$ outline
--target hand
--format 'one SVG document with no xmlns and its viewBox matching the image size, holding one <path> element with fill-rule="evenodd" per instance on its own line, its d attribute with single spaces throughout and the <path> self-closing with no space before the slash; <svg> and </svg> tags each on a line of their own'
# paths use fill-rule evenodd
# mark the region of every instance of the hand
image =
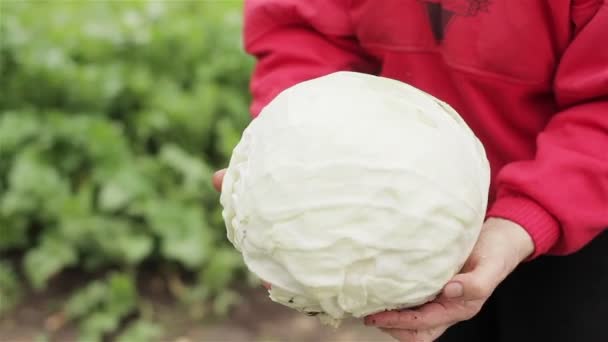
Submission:
<svg viewBox="0 0 608 342">
<path fill-rule="evenodd" d="M 212 180 L 214 188 L 219 192 L 221 192 L 222 185 L 223 179 L 226 171 L 227 170 L 224 169 L 217 171 L 213 176 Z M 263 286 L 268 290 L 270 290 L 271 286 L 269 283 L 262 281 Z"/>
<path fill-rule="evenodd" d="M 484 224 L 479 238 L 470 256 L 460 274 L 456 275 L 444 288 L 441 294 L 431 302 L 414 309 L 384 312 L 368 316 L 364 320 L 366 325 L 375 326 L 379 328 L 401 342 L 429 342 L 434 341 L 438 338 L 451 326 L 461 321 L 467 320 L 475 316 L 498 285 L 524 260 L 534 251 L 534 246 L 530 237 L 522 227 L 515 223 L 502 219 L 490 218 Z"/>
</svg>

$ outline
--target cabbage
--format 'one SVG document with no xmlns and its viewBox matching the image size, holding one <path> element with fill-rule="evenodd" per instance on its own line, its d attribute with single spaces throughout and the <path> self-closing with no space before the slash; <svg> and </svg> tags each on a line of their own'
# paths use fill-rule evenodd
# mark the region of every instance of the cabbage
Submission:
<svg viewBox="0 0 608 342">
<path fill-rule="evenodd" d="M 416 88 L 392 79 L 350 72 L 338 72 L 295 85 L 279 94 L 246 129 L 233 152 L 223 183 L 221 198 L 228 239 L 241 254 L 249 270 L 273 285 L 269 295 L 272 300 L 310 315 L 318 315 L 323 322 L 337 326 L 342 319 L 363 316 L 380 311 L 417 306 L 432 300 L 463 265 L 477 239 L 485 216 L 490 178 L 490 170 L 483 146 L 458 114 L 447 104 Z"/>
</svg>

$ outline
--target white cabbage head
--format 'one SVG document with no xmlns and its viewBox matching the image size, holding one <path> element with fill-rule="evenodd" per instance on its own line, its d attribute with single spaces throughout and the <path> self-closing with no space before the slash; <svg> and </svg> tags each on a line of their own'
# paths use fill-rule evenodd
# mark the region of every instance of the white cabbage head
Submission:
<svg viewBox="0 0 608 342">
<path fill-rule="evenodd" d="M 392 79 L 350 72 L 338 72 L 293 86 L 279 94 L 246 129 L 233 154 L 223 182 L 221 202 L 229 240 L 242 255 L 249 270 L 272 285 L 270 299 L 299 311 L 319 316 L 322 322 L 337 326 L 342 319 L 362 316 L 381 311 L 416 306 L 432 300 L 463 265 L 478 237 L 486 211 L 490 174 L 489 165 L 482 145 L 458 114 L 449 106 L 421 90 Z"/>
</svg>

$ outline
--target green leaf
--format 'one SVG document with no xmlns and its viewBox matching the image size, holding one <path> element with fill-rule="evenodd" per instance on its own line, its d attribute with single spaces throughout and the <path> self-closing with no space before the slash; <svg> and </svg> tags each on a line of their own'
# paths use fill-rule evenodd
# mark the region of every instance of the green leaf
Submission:
<svg viewBox="0 0 608 342">
<path fill-rule="evenodd" d="M 73 192 L 63 200 L 59 216 L 60 218 L 77 217 L 85 217 L 90 215 L 94 212 L 93 204 L 94 200 L 95 188 L 93 184 L 87 182 L 80 186 L 76 192 Z"/>
<path fill-rule="evenodd" d="M 174 145 L 170 144 L 163 146 L 159 157 L 170 167 L 179 173 L 184 179 L 184 183 L 189 186 L 194 186 L 199 185 L 209 179 L 210 179 L 212 173 L 210 169 L 203 164 L 200 160 L 191 156 L 186 152 Z"/>
<path fill-rule="evenodd" d="M 116 219 L 100 217 L 94 220 L 94 227 L 92 231 L 93 240 L 107 256 L 124 262 L 128 264 L 136 264 L 148 256 L 152 249 L 152 238 L 149 236 L 136 225 L 125 221 Z M 108 234 L 112 239 L 105 238 Z"/>
<path fill-rule="evenodd" d="M 122 124 L 93 115 L 79 115 L 73 116 L 60 112 L 49 112 L 45 116 L 51 129 L 55 133 L 56 144 L 61 144 L 69 146 L 68 150 L 76 155 L 64 154 L 56 155 L 55 158 L 62 160 L 64 164 L 72 159 L 67 169 L 73 169 L 84 161 L 95 163 L 96 167 L 93 171 L 93 178 L 102 180 L 116 173 L 123 165 L 127 165 L 131 159 L 131 154 L 125 137 Z"/>
<path fill-rule="evenodd" d="M 61 202 L 66 198 L 69 191 L 69 187 L 65 180 L 60 176 L 55 168 L 41 160 L 41 156 L 33 150 L 28 150 L 19 155 L 9 174 L 9 184 L 10 190 L 3 196 L 0 210 L 1 210 L 7 215 L 19 215 L 30 214 L 39 215 L 40 213 L 53 216 L 59 213 Z"/>
<path fill-rule="evenodd" d="M 8 111 L 0 114 L 0 154 L 14 152 L 20 147 L 28 141 L 36 137 L 41 128 L 40 122 L 36 118 L 31 112 L 23 111 L 24 112 Z"/>
<path fill-rule="evenodd" d="M 213 305 L 213 312 L 219 316 L 226 316 L 231 308 L 238 303 L 241 298 L 240 294 L 230 290 L 226 290 L 218 294 L 217 298 L 214 298 Z"/>
<path fill-rule="evenodd" d="M 99 205 L 101 210 L 108 211 L 116 211 L 126 206 L 133 201 L 139 200 L 154 195 L 154 189 L 147 179 L 142 176 L 135 168 L 131 167 L 129 168 L 124 168 L 111 178 L 102 186 L 99 198 Z"/>
<path fill-rule="evenodd" d="M 134 279 L 131 275 L 123 273 L 113 273 L 108 280 L 109 291 L 108 296 L 106 299 L 106 306 L 108 311 L 116 314 L 122 316 L 126 315 L 131 311 L 136 308 L 137 296 Z"/>
<path fill-rule="evenodd" d="M 120 322 L 120 317 L 112 313 L 101 311 L 97 311 L 92 313 L 81 322 L 80 326 L 81 340 L 93 342 L 96 341 L 100 341 L 104 335 L 117 329 Z"/>
<path fill-rule="evenodd" d="M 125 332 L 118 337 L 117 342 L 144 342 L 157 341 L 161 338 L 162 330 L 160 326 L 151 322 L 144 320 L 138 320 L 130 325 Z"/>
<path fill-rule="evenodd" d="M 19 284 L 19 280 L 17 274 L 14 269 L 11 265 L 5 262 L 0 261 L 0 314 L 4 313 L 10 309 L 21 299 L 22 295 L 21 285 Z"/>
<path fill-rule="evenodd" d="M 12 216 L 10 217 L 4 216 L 0 207 L 0 251 L 26 247 L 29 241 L 27 233 L 28 233 L 27 219 L 22 216 Z"/>
<path fill-rule="evenodd" d="M 66 267 L 77 263 L 77 255 L 73 247 L 66 241 L 51 235 L 46 235 L 41 243 L 38 247 L 29 250 L 25 257 L 25 273 L 35 289 L 40 289 L 44 288 L 48 279 L 56 274 Z"/>
<path fill-rule="evenodd" d="M 199 279 L 211 292 L 220 292 L 228 286 L 233 279 L 233 277 L 238 270 L 242 269 L 244 265 L 240 254 L 232 249 L 218 249 L 213 255 L 206 266 L 203 269 L 200 274 Z"/>
<path fill-rule="evenodd" d="M 229 159 L 232 154 L 233 150 L 241 138 L 241 134 L 239 130 L 235 128 L 234 124 L 229 120 L 225 118 L 219 120 L 217 124 L 217 128 L 219 141 L 219 149 L 221 154 L 224 158 Z"/>
<path fill-rule="evenodd" d="M 203 219 L 201 209 L 194 207 L 190 207 L 167 201 L 152 201 L 147 204 L 146 211 L 146 218 L 154 232 L 161 237 L 161 247 L 163 255 L 169 259 L 179 261 L 191 269 L 195 269 L 201 266 L 207 257 L 211 244 L 211 237 Z"/>
<path fill-rule="evenodd" d="M 103 281 L 95 281 L 71 297 L 65 308 L 66 312 L 71 319 L 81 319 L 81 338 L 84 340 L 98 340 L 106 333 L 114 331 L 125 316 L 136 309 L 137 295 L 133 278 L 129 275 L 124 273 L 112 273 L 106 277 Z"/>
<path fill-rule="evenodd" d="M 82 217 L 64 217 L 59 226 L 59 230 L 66 240 L 81 248 L 86 257 L 92 253 L 100 254 L 105 262 L 118 262 L 123 264 L 132 265 L 136 264 L 140 262 L 151 253 L 153 245 L 152 237 L 148 235 L 141 225 L 127 220 L 108 216 L 94 215 Z"/>
<path fill-rule="evenodd" d="M 108 293 L 108 286 L 103 282 L 99 281 L 95 281 L 80 289 L 74 294 L 70 298 L 66 304 L 65 310 L 69 318 L 72 319 L 83 317 L 92 312 L 93 312 L 102 304 Z"/>
</svg>

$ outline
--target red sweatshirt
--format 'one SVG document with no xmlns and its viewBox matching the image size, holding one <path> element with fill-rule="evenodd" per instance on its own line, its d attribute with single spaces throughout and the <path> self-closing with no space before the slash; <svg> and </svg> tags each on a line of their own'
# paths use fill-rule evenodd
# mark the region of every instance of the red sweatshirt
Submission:
<svg viewBox="0 0 608 342">
<path fill-rule="evenodd" d="M 252 112 L 254 116 L 279 92 L 296 83 L 341 70 L 365 72 L 401 80 L 428 92 L 450 104 L 459 112 L 484 144 L 492 169 L 489 217 L 500 217 L 516 222 L 526 229 L 535 243 L 534 257 L 545 254 L 563 255 L 577 251 L 608 227 L 608 3 L 602 0 L 280 0 L 247 0 L 245 12 L 245 48 L 258 60 L 251 84 L 253 96 Z"/>
</svg>

